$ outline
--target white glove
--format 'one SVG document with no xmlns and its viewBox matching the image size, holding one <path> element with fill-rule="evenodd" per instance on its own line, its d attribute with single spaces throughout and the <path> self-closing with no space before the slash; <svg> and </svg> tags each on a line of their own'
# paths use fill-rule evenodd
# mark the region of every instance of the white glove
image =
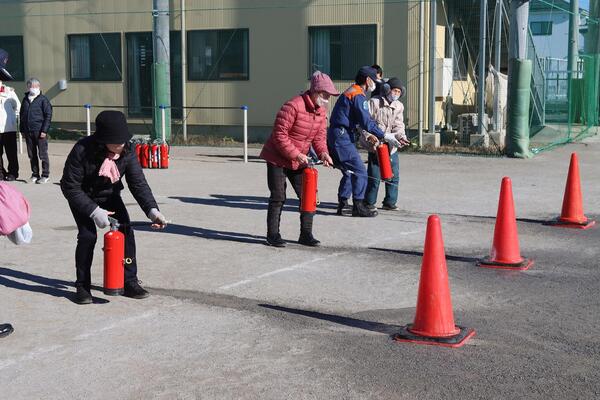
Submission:
<svg viewBox="0 0 600 400">
<path fill-rule="evenodd" d="M 388 144 L 396 147 L 400 147 L 401 145 L 401 144 L 396 138 L 394 134 L 390 133 L 386 133 L 384 136 L 384 141 L 388 143 Z"/>
<path fill-rule="evenodd" d="M 90 215 L 90 219 L 91 217 L 98 228 L 103 229 L 110 225 L 110 222 L 108 218 L 108 217 L 114 213 L 112 213 L 99 207 L 97 207 Z"/>
<path fill-rule="evenodd" d="M 33 233 L 29 223 L 25 224 L 7 236 L 10 241 L 17 245 L 29 244 L 32 239 Z"/>
<path fill-rule="evenodd" d="M 154 224 L 160 225 L 164 227 L 168 224 L 168 222 L 164 216 L 158 209 L 154 208 L 152 208 L 149 212 L 147 216 Z"/>
</svg>

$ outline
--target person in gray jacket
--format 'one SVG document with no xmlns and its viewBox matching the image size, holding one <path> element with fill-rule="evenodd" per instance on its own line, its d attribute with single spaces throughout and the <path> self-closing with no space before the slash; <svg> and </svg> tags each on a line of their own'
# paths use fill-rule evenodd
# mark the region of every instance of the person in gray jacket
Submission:
<svg viewBox="0 0 600 400">
<path fill-rule="evenodd" d="M 387 134 L 390 133 L 394 135 L 395 140 L 386 140 L 390 150 L 390 157 L 394 176 L 390 181 L 385 183 L 385 195 L 382 206 L 383 210 L 397 210 L 399 175 L 399 162 L 398 149 L 411 144 L 405 133 L 404 116 L 404 106 L 399 100 L 407 91 L 398 78 L 393 77 L 381 85 L 381 94 L 369 99 L 369 111 L 372 117 L 377 123 L 380 129 Z M 363 130 L 360 136 L 360 145 L 369 150 L 367 171 L 370 178 L 367 185 L 365 200 L 367 207 L 375 210 L 381 176 L 380 178 L 379 164 L 376 150 L 377 144 L 373 145 L 369 140 L 372 134 Z"/>
</svg>

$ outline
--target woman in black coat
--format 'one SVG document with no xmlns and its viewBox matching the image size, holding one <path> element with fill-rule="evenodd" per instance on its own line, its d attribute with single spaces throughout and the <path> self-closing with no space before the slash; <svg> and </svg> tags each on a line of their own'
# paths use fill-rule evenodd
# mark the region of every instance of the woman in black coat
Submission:
<svg viewBox="0 0 600 400">
<path fill-rule="evenodd" d="M 125 234 L 125 257 L 129 262 L 125 266 L 125 296 L 138 299 L 148 297 L 149 293 L 138 284 L 135 239 L 129 216 L 120 194 L 124 187 L 121 180 L 124 175 L 129 188 L 137 202 L 156 228 L 163 229 L 167 223 L 166 219 L 159 211 L 157 204 L 145 178 L 137 157 L 129 142 L 132 137 L 128 130 L 125 116 L 120 111 L 103 111 L 96 117 L 96 130 L 94 135 L 79 140 L 70 153 L 66 161 L 61 182 L 61 189 L 68 202 L 78 227 L 77 246 L 75 255 L 77 276 L 76 285 L 77 292 L 75 301 L 80 304 L 88 304 L 92 302 L 91 289 L 91 268 L 95 244 L 97 239 L 96 226 L 101 229 L 109 226 L 109 215 L 118 220 L 121 225 L 120 230 Z"/>
</svg>

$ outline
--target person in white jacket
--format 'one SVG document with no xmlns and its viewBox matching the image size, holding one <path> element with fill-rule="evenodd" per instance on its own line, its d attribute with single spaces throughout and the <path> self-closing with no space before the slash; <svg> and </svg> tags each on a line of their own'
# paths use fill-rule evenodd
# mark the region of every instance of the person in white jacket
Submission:
<svg viewBox="0 0 600 400">
<path fill-rule="evenodd" d="M 391 181 L 385 183 L 385 196 L 382 206 L 383 210 L 397 210 L 399 175 L 399 158 L 397 150 L 410 144 L 405 132 L 404 115 L 404 106 L 399 100 L 404 94 L 406 90 L 399 79 L 394 77 L 381 84 L 381 94 L 372 97 L 369 101 L 369 112 L 380 128 L 386 134 L 390 133 L 394 135 L 395 140 L 388 140 L 392 170 L 394 175 Z M 360 144 L 369 151 L 367 172 L 369 176 L 365 198 L 366 205 L 371 209 L 375 209 L 380 181 L 379 165 L 375 146 L 369 142 L 370 133 L 363 130 L 360 139 Z"/>
<path fill-rule="evenodd" d="M 8 61 L 8 53 L 4 50 L 0 48 L 0 180 L 15 181 L 18 177 L 19 168 L 17 150 L 17 123 L 20 106 L 20 102 L 18 97 L 13 88 L 6 86 L 3 81 L 9 81 L 13 78 L 6 69 L 6 65 Z M 8 162 L 7 168 L 4 167 L 3 156 L 4 151 Z"/>
</svg>

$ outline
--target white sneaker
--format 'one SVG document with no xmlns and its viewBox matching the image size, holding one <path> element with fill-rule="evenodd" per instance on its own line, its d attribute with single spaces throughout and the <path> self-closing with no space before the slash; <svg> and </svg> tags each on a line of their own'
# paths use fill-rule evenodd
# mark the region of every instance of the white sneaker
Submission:
<svg viewBox="0 0 600 400">
<path fill-rule="evenodd" d="M 36 182 L 40 179 L 38 177 L 32 176 L 31 175 L 30 182 L 33 183 L 38 183 Z"/>
<path fill-rule="evenodd" d="M 50 177 L 41 177 L 43 178 L 39 178 L 36 182 L 38 184 L 43 184 L 48 183 L 50 179 L 48 178 Z"/>
</svg>

